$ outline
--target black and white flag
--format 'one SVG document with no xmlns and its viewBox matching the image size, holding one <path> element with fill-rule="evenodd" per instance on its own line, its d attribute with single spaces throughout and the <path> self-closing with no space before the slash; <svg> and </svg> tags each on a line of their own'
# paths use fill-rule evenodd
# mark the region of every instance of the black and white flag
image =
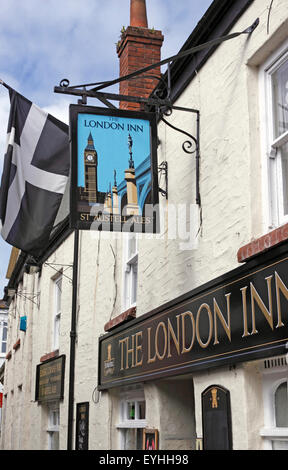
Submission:
<svg viewBox="0 0 288 470">
<path fill-rule="evenodd" d="M 10 96 L 11 107 L 8 125 L 6 154 L 5 154 L 0 193 L 0 208 L 1 234 L 6 242 L 36 257 L 46 246 L 57 214 L 68 179 L 70 165 L 69 148 L 68 126 L 46 112 L 12 89 L 8 87 Z"/>
</svg>

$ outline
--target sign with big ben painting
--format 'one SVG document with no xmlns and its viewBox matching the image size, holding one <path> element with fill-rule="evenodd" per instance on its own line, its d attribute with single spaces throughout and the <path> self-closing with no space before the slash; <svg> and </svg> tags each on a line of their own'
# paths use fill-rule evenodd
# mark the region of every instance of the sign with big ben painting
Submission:
<svg viewBox="0 0 288 470">
<path fill-rule="evenodd" d="M 121 232 L 154 233 L 159 231 L 157 220 L 158 191 L 157 148 L 157 137 L 156 118 L 154 113 L 149 113 L 76 105 L 70 105 L 71 154 L 71 199 L 70 226 L 77 229 Z"/>
</svg>

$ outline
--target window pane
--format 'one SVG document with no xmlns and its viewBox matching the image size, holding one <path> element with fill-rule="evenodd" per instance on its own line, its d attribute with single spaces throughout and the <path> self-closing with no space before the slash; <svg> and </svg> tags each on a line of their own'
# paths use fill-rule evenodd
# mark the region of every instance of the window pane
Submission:
<svg viewBox="0 0 288 470">
<path fill-rule="evenodd" d="M 8 327 L 4 326 L 2 332 L 2 336 L 1 351 L 2 353 L 6 353 L 7 334 L 7 328 Z M 4 323 L 4 325 L 7 325 L 7 323 Z"/>
<path fill-rule="evenodd" d="M 136 442 L 136 434 L 137 430 L 135 429 L 125 429 L 124 432 L 124 450 L 135 450 Z"/>
<path fill-rule="evenodd" d="M 58 407 L 54 408 L 52 405 L 49 411 L 49 426 L 48 430 L 49 438 L 49 450 L 59 450 L 59 422 L 60 416 L 59 409 Z"/>
<path fill-rule="evenodd" d="M 288 427 L 288 410 L 287 389 L 287 382 L 283 382 L 277 389 L 275 393 L 275 409 L 276 427 Z"/>
<path fill-rule="evenodd" d="M 143 440 L 143 430 L 142 428 L 138 428 L 137 431 L 137 435 L 136 450 L 142 450 Z"/>
<path fill-rule="evenodd" d="M 145 401 L 141 402 L 140 401 L 138 405 L 139 407 L 139 419 L 145 419 Z"/>
<path fill-rule="evenodd" d="M 52 425 L 55 426 L 59 426 L 59 413 L 58 411 L 54 411 L 51 413 Z"/>
<path fill-rule="evenodd" d="M 124 450 L 141 450 L 142 448 L 143 436 L 143 429 L 139 428 L 134 428 L 136 429 L 125 429 L 122 431 L 124 436 L 124 443 L 123 441 Z"/>
<path fill-rule="evenodd" d="M 56 280 L 55 284 L 55 288 L 56 306 L 56 313 L 62 312 L 61 311 L 61 302 L 62 284 L 62 277 L 57 280 Z"/>
<path fill-rule="evenodd" d="M 273 91 L 274 112 L 275 122 L 275 139 L 281 135 L 288 130 L 288 60 L 272 75 Z"/>
<path fill-rule="evenodd" d="M 288 214 L 288 163 L 288 143 L 284 145 L 280 148 L 281 153 L 282 171 L 283 191 L 283 197 L 284 215 Z"/>
<path fill-rule="evenodd" d="M 134 420 L 135 418 L 135 403 L 133 402 L 129 402 L 127 403 L 128 407 L 128 419 Z"/>
<path fill-rule="evenodd" d="M 49 450 L 59 450 L 59 432 L 49 432 L 50 437 Z"/>
<path fill-rule="evenodd" d="M 138 266 L 136 263 L 131 266 L 132 272 L 132 277 L 131 296 L 131 304 L 136 303 L 137 297 L 137 286 L 138 270 Z"/>
<path fill-rule="evenodd" d="M 2 341 L 6 341 L 5 342 L 7 341 L 7 327 L 5 327 L 3 328 Z"/>
<path fill-rule="evenodd" d="M 56 316 L 58 317 L 55 317 L 54 328 L 54 349 L 59 349 L 59 345 L 60 327 L 60 317 Z"/>
</svg>

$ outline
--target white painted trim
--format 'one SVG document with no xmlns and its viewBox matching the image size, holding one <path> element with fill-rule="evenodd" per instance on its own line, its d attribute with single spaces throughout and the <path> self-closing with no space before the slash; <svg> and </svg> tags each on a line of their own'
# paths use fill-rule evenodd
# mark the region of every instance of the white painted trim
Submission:
<svg viewBox="0 0 288 470">
<path fill-rule="evenodd" d="M 123 238 L 123 243 L 122 274 L 123 278 L 122 285 L 122 311 L 126 311 L 128 309 L 136 306 L 136 302 L 132 302 L 132 295 L 131 288 L 132 290 L 131 281 L 131 266 L 138 264 L 138 239 L 137 234 L 133 234 L 136 238 L 136 252 L 130 257 L 128 256 L 129 252 L 129 236 L 132 234 L 126 234 Z M 137 285 L 136 287 L 136 298 L 137 296 Z M 129 277 L 128 284 L 127 281 L 128 276 Z"/>
<path fill-rule="evenodd" d="M 272 97 L 271 76 L 288 58 L 288 39 L 276 50 L 262 66 L 259 70 L 259 91 L 260 113 L 260 124 L 261 146 L 263 175 L 262 182 L 264 225 L 269 231 L 281 225 L 288 222 L 288 215 L 284 216 L 283 211 L 283 198 L 279 188 L 282 187 L 282 177 L 281 160 L 271 151 L 283 143 L 288 137 L 286 133 L 277 139 L 274 138 L 273 119 Z"/>
<path fill-rule="evenodd" d="M 264 420 L 264 427 L 260 431 L 260 435 L 264 440 L 264 448 L 270 451 L 273 447 L 273 440 L 288 440 L 288 427 L 278 428 L 276 427 L 275 404 L 275 392 L 280 384 L 288 380 L 288 366 L 282 366 L 276 367 L 275 368 L 263 369 L 262 374 L 262 380 Z"/>
</svg>

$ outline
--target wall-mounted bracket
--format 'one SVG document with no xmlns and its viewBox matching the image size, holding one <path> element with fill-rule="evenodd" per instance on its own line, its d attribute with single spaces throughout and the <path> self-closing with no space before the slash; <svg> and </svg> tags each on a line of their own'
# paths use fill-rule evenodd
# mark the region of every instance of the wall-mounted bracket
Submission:
<svg viewBox="0 0 288 470">
<path fill-rule="evenodd" d="M 54 92 L 80 96 L 79 104 L 87 104 L 87 97 L 96 98 L 110 108 L 117 108 L 110 100 L 123 101 L 142 104 L 146 109 L 155 110 L 162 121 L 174 130 L 186 135 L 189 139 L 183 143 L 182 148 L 186 154 L 195 154 L 196 158 L 196 204 L 201 205 L 199 182 L 200 152 L 200 112 L 194 109 L 184 108 L 173 105 L 171 99 L 171 73 L 170 69 L 171 65 L 175 61 L 196 53 L 205 49 L 210 48 L 229 40 L 236 38 L 241 35 L 251 35 L 259 24 L 259 18 L 257 18 L 252 25 L 242 31 L 229 34 L 198 45 L 189 49 L 181 51 L 177 54 L 129 74 L 113 80 L 84 84 L 71 87 L 68 79 L 62 80 L 59 87 L 54 87 Z M 167 78 L 162 75 L 156 77 L 164 86 L 161 90 L 157 89 L 152 96 L 147 99 L 146 98 L 108 93 L 104 93 L 99 91 L 123 81 L 134 79 L 164 65 L 168 63 Z M 197 114 L 197 123 L 196 138 L 187 132 L 172 125 L 164 116 L 171 114 L 172 110 L 185 111 Z M 167 196 L 168 192 L 164 190 L 160 191 Z M 166 92 L 166 98 L 162 97 Z M 156 78 L 154 74 L 152 78 Z"/>
<path fill-rule="evenodd" d="M 174 106 L 170 100 L 170 94 L 171 88 L 170 84 L 171 80 L 170 75 L 170 67 L 168 67 L 168 77 L 166 89 L 166 95 L 163 99 L 163 89 L 161 92 L 162 97 L 159 97 L 156 90 L 152 97 L 146 98 L 95 91 L 95 89 L 89 90 L 83 85 L 81 90 L 77 87 L 69 87 L 69 82 L 67 79 L 63 79 L 60 84 L 60 87 L 55 87 L 55 92 L 73 95 L 82 97 L 78 103 L 81 104 L 87 104 L 87 97 L 90 97 L 98 99 L 108 107 L 113 108 L 117 108 L 109 101 L 122 101 L 138 103 L 155 112 L 160 120 L 173 129 L 187 136 L 189 139 L 182 144 L 183 151 L 188 154 L 196 154 L 196 204 L 200 204 L 199 177 L 200 151 L 200 144 L 199 140 L 200 136 L 199 128 L 200 122 L 200 114 L 197 109 Z M 164 116 L 170 116 L 174 110 L 196 114 L 197 118 L 197 133 L 196 137 L 193 136 L 188 132 L 178 128 L 165 119 Z M 165 171 L 166 186 L 167 185 L 168 177 L 167 168 L 159 167 L 162 173 Z M 161 188 L 159 190 L 162 195 L 168 198 L 168 189 L 165 190 Z M 163 75 L 159 79 L 163 84 Z M 128 79 L 132 79 L 130 75 Z"/>
<path fill-rule="evenodd" d="M 161 182 L 161 178 L 164 174 L 165 182 L 165 189 L 164 189 L 159 186 L 159 191 L 160 193 L 164 198 L 165 196 L 167 201 L 168 197 L 168 163 L 167 161 L 163 161 L 158 167 L 158 174 L 160 175 L 159 184 L 160 186 Z"/>
<path fill-rule="evenodd" d="M 200 113 L 197 109 L 186 108 L 174 107 L 169 109 L 162 113 L 160 112 L 159 119 L 171 128 L 176 131 L 183 134 L 188 137 L 188 140 L 185 140 L 182 145 L 182 148 L 184 152 L 191 155 L 195 153 L 196 165 L 196 204 L 201 206 L 200 185 Z M 172 114 L 172 109 L 175 109 L 196 114 L 196 137 L 189 133 L 175 126 L 168 121 L 164 116 L 168 116 Z"/>
</svg>

